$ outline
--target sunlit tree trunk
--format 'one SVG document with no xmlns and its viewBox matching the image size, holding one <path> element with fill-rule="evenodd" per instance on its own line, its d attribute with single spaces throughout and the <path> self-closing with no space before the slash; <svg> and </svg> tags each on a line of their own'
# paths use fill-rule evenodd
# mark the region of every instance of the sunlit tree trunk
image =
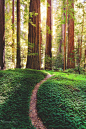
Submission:
<svg viewBox="0 0 86 129">
<path fill-rule="evenodd" d="M 5 7 L 5 0 L 0 0 L 0 69 L 4 69 L 5 67 L 5 9 L 4 11 Z"/>
<path fill-rule="evenodd" d="M 65 9 L 66 11 L 65 7 L 66 3 L 65 5 L 65 0 L 63 0 L 63 4 L 62 13 L 62 20 L 65 21 L 65 18 L 66 14 L 65 16 Z M 64 45 L 65 33 L 65 22 L 64 23 L 63 25 L 62 23 L 62 41 Z"/>
<path fill-rule="evenodd" d="M 40 63 L 41 65 L 40 56 L 41 51 L 40 47 L 41 49 L 40 38 L 40 0 L 31 0 L 30 2 L 29 13 L 30 11 L 29 20 L 29 26 L 28 41 L 28 51 L 27 62 L 26 67 L 29 68 L 36 69 L 40 69 Z"/>
<path fill-rule="evenodd" d="M 80 51 L 80 64 L 81 64 L 82 52 L 82 46 L 83 34 L 84 22 L 84 5 L 83 8 L 83 14 L 82 25 L 82 29 L 81 38 Z"/>
<path fill-rule="evenodd" d="M 80 66 L 80 37 L 78 37 L 78 42 L 77 40 L 78 44 L 76 51 L 76 62 L 77 66 Z"/>
<path fill-rule="evenodd" d="M 12 62 L 15 63 L 14 50 L 14 0 L 12 2 Z"/>
<path fill-rule="evenodd" d="M 68 55 L 67 64 L 67 68 L 74 68 L 75 67 L 75 63 L 74 50 L 74 10 L 73 12 L 74 8 L 74 1 L 70 0 L 68 1 L 71 6 L 69 6 L 69 10 L 68 13 L 69 11 L 68 20 Z"/>
<path fill-rule="evenodd" d="M 21 62 L 20 49 L 20 0 L 17 0 L 17 59 L 16 66 L 17 68 L 21 68 Z"/>
<path fill-rule="evenodd" d="M 47 20 L 46 27 L 47 25 L 46 30 L 46 44 L 45 57 L 45 69 L 52 69 L 52 63 L 50 59 L 52 56 L 51 48 L 52 46 L 52 40 L 51 27 L 52 26 L 51 19 L 51 0 L 47 0 Z"/>
</svg>

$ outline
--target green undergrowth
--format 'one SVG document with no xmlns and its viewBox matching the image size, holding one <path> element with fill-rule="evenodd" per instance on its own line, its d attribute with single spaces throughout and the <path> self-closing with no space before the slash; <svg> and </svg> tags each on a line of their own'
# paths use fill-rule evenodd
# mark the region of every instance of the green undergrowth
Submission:
<svg viewBox="0 0 86 129">
<path fill-rule="evenodd" d="M 86 129 L 86 75 L 73 74 L 69 73 L 55 72 L 49 72 L 52 74 L 54 73 L 55 75 L 49 79 L 44 83 L 41 85 L 38 91 L 37 96 L 37 108 L 39 117 L 40 117 L 47 128 L 48 129 Z"/>
<path fill-rule="evenodd" d="M 29 116 L 29 106 L 30 98 L 32 91 L 33 90 L 35 85 L 46 76 L 46 73 L 40 71 L 27 69 L 17 69 L 13 70 L 10 70 L 0 71 L 0 129 L 35 129 L 32 125 Z"/>
</svg>

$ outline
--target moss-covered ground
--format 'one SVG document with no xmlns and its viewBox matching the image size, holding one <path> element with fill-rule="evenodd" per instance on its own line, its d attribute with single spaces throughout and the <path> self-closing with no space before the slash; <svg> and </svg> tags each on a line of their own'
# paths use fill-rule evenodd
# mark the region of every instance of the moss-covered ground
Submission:
<svg viewBox="0 0 86 129">
<path fill-rule="evenodd" d="M 40 117 L 47 128 L 48 129 L 86 129 L 86 75 L 68 73 L 56 72 L 51 72 L 50 73 L 55 75 L 49 79 L 44 83 L 41 85 L 38 91 L 37 96 L 37 108 L 39 117 Z"/>
<path fill-rule="evenodd" d="M 40 71 L 27 69 L 16 69 L 14 70 L 10 70 L 0 71 L 0 129 L 34 129 L 34 128 L 31 123 L 29 116 L 29 106 L 30 98 L 32 91 L 34 88 L 34 86 L 46 76 L 46 74 Z"/>
</svg>

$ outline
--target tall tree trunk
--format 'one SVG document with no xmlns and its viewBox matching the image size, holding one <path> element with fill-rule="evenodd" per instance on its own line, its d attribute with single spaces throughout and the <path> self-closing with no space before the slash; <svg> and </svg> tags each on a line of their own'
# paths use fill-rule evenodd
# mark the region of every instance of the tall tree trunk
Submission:
<svg viewBox="0 0 86 129">
<path fill-rule="evenodd" d="M 62 53 L 63 55 L 63 51 L 62 48 L 63 50 L 62 46 L 64 43 L 64 38 L 65 28 L 65 24 L 66 23 L 62 24 L 61 29 L 61 37 L 59 45 L 58 44 L 58 49 L 57 56 Z M 62 19 L 64 22 L 65 16 L 65 0 L 63 0 L 62 7 L 61 16 L 62 14 Z"/>
<path fill-rule="evenodd" d="M 85 50 L 84 51 L 84 67 L 86 73 L 86 44 L 84 43 Z M 86 35 L 85 38 L 86 40 Z"/>
<path fill-rule="evenodd" d="M 42 51 L 41 53 L 42 47 L 41 48 L 42 42 L 42 31 L 41 26 L 39 28 L 39 43 L 40 41 L 39 46 L 39 58 L 40 68 L 41 70 L 41 61 Z M 41 25 L 41 17 L 39 18 L 40 20 L 40 25 Z"/>
<path fill-rule="evenodd" d="M 46 32 L 46 44 L 45 57 L 45 69 L 52 69 L 52 62 L 50 58 L 52 57 L 51 49 L 52 45 L 52 40 L 51 27 L 52 26 L 51 19 L 51 0 L 47 0 L 47 6 L 48 4 L 47 11 L 47 20 L 46 27 L 47 25 Z"/>
<path fill-rule="evenodd" d="M 76 55 L 77 59 L 76 57 L 76 62 L 77 66 L 80 66 L 80 37 L 78 37 L 78 44 L 77 49 L 76 53 L 77 51 Z"/>
<path fill-rule="evenodd" d="M 85 65 L 84 63 L 85 73 L 86 71 L 86 44 L 85 46 Z"/>
<path fill-rule="evenodd" d="M 16 66 L 17 68 L 21 68 L 21 62 L 20 49 L 20 0 L 17 0 L 17 59 Z"/>
<path fill-rule="evenodd" d="M 5 7 L 5 0 L 0 0 L 0 69 L 4 69 L 5 67 L 5 9 L 4 11 Z"/>
<path fill-rule="evenodd" d="M 63 0 L 63 4 L 62 7 L 63 5 L 62 12 L 62 20 L 65 21 L 65 16 L 66 18 L 65 12 L 66 8 L 65 10 L 65 4 L 66 6 L 65 1 L 66 0 Z M 66 23 L 62 24 L 62 41 L 64 45 L 65 33 L 65 24 Z"/>
<path fill-rule="evenodd" d="M 28 42 L 28 52 L 27 61 L 26 68 L 39 69 L 40 69 L 40 63 L 41 65 L 40 58 L 40 54 L 41 52 L 40 45 L 41 47 L 40 42 L 40 0 L 31 0 L 30 2 L 29 13 L 30 11 L 29 20 L 29 27 Z"/>
<path fill-rule="evenodd" d="M 65 20 L 66 18 L 65 24 L 63 24 L 63 36 L 64 48 L 64 70 L 63 68 L 64 72 L 66 68 L 66 30 L 67 26 L 66 28 L 67 24 L 67 16 L 68 4 L 68 0 L 66 1 L 64 0 L 63 3 L 64 6 L 66 3 L 66 15 L 65 13 L 63 14 L 64 18 Z M 64 10 L 65 12 L 65 7 Z"/>
<path fill-rule="evenodd" d="M 75 63 L 74 50 L 74 20 L 73 15 L 74 17 L 74 10 L 73 12 L 74 6 L 74 1 L 70 0 L 69 0 L 69 4 L 72 6 L 69 6 L 69 10 L 68 21 L 68 55 L 67 64 L 67 68 L 74 68 L 75 67 Z"/>
<path fill-rule="evenodd" d="M 80 52 L 80 64 L 81 64 L 82 52 L 82 43 L 83 37 L 83 33 L 84 21 L 84 5 L 83 8 L 83 15 L 82 28 L 81 39 Z"/>
<path fill-rule="evenodd" d="M 15 52 L 14 47 L 14 0 L 12 2 L 12 61 L 15 65 L 15 61 L 14 50 Z"/>
</svg>

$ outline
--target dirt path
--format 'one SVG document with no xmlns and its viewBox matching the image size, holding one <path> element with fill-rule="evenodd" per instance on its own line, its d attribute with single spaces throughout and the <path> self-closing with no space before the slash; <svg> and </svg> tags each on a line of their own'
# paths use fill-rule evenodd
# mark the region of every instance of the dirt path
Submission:
<svg viewBox="0 0 86 129">
<path fill-rule="evenodd" d="M 45 78 L 41 81 L 38 83 L 37 84 L 34 89 L 31 96 L 30 107 L 29 112 L 29 116 L 31 120 L 32 124 L 33 125 L 35 125 L 33 126 L 37 128 L 35 129 L 46 129 L 46 128 L 43 124 L 39 117 L 38 116 L 36 107 L 37 99 L 37 93 L 39 86 L 49 78 L 53 75 L 47 75 L 46 78 Z"/>
</svg>

